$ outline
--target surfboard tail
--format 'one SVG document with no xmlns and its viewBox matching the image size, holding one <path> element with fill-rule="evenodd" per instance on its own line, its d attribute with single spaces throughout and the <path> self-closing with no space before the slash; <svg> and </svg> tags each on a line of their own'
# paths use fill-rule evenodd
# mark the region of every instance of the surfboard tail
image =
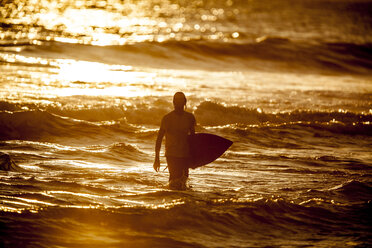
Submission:
<svg viewBox="0 0 372 248">
<path fill-rule="evenodd" d="M 191 157 L 190 168 L 194 169 L 210 163 L 214 161 L 224 153 L 233 143 L 232 141 L 217 135 L 205 133 L 198 133 L 190 137 L 190 145 Z"/>
</svg>

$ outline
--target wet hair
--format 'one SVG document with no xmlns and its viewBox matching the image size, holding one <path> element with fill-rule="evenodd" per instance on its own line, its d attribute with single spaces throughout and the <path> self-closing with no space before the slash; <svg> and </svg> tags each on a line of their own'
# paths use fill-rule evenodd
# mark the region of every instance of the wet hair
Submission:
<svg viewBox="0 0 372 248">
<path fill-rule="evenodd" d="M 187 101 L 185 94 L 182 92 L 176 92 L 173 97 L 173 103 L 175 103 L 176 98 L 183 98 L 184 102 L 184 105 L 186 105 Z"/>
</svg>

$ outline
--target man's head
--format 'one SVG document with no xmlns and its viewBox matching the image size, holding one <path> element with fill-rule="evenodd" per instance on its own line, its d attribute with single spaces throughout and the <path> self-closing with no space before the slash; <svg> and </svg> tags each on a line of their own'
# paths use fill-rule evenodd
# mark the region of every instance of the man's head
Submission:
<svg viewBox="0 0 372 248">
<path fill-rule="evenodd" d="M 176 92 L 174 96 L 173 97 L 173 103 L 175 110 L 181 110 L 183 111 L 187 101 L 186 98 L 186 97 L 183 92 Z"/>
</svg>

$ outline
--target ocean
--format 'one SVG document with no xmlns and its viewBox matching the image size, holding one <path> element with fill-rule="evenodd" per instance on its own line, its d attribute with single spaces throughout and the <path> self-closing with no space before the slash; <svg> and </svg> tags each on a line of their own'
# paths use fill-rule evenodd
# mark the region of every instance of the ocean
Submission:
<svg viewBox="0 0 372 248">
<path fill-rule="evenodd" d="M 0 247 L 235 247 L 372 247 L 372 0 L 140 0 L 40 1 L 2 0 L 0 7 Z M 189 189 L 182 191 L 169 190 L 163 144 L 160 173 L 153 170 L 155 141 L 162 116 L 171 111 L 173 93 L 183 91 L 188 99 L 187 110 L 196 116 L 196 132 L 212 133 L 232 140 L 233 144 L 221 157 L 211 164 L 190 171 Z"/>
</svg>

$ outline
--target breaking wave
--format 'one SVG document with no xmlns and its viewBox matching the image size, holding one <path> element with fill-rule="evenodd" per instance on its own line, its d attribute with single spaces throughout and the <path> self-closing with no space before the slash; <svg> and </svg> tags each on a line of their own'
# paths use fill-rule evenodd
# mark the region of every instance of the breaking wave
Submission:
<svg viewBox="0 0 372 248">
<path fill-rule="evenodd" d="M 36 107 L 30 110 L 17 110 L 21 107 L 16 105 L 2 102 L 2 110 L 0 114 L 0 127 L 2 131 L 0 136 L 1 140 L 14 139 L 36 139 L 49 136 L 64 137 L 84 136 L 89 137 L 111 135 L 115 133 L 124 134 L 131 134 L 142 131 L 147 132 L 144 128 L 137 125 L 149 125 L 153 127 L 157 127 L 163 115 L 170 110 L 166 107 L 150 107 L 144 103 L 129 108 L 117 107 L 96 108 L 73 110 L 46 107 L 47 110 L 41 110 Z M 331 111 L 319 111 L 299 110 L 282 113 L 266 113 L 259 110 L 233 106 L 225 106 L 214 102 L 204 101 L 197 106 L 194 113 L 199 124 L 203 127 L 218 127 L 222 125 L 222 129 L 230 130 L 244 136 L 249 134 L 251 128 L 258 126 L 263 133 L 273 129 L 285 131 L 285 130 L 320 131 L 338 134 L 357 135 L 372 135 L 372 115 L 359 113 Z"/>
<path fill-rule="evenodd" d="M 30 111 L 18 111 L 12 112 L 4 111 L 0 112 L 0 128 L 2 131 L 0 137 L 1 140 L 21 139 L 30 139 L 35 140 L 47 137 L 72 137 L 76 136 L 89 137 L 97 135 L 103 136 L 113 134 L 113 132 L 125 133 L 132 132 L 136 129 L 124 120 L 119 120 L 114 123 L 96 123 L 74 119 L 73 118 L 63 117 L 41 110 L 32 110 Z"/>
</svg>

